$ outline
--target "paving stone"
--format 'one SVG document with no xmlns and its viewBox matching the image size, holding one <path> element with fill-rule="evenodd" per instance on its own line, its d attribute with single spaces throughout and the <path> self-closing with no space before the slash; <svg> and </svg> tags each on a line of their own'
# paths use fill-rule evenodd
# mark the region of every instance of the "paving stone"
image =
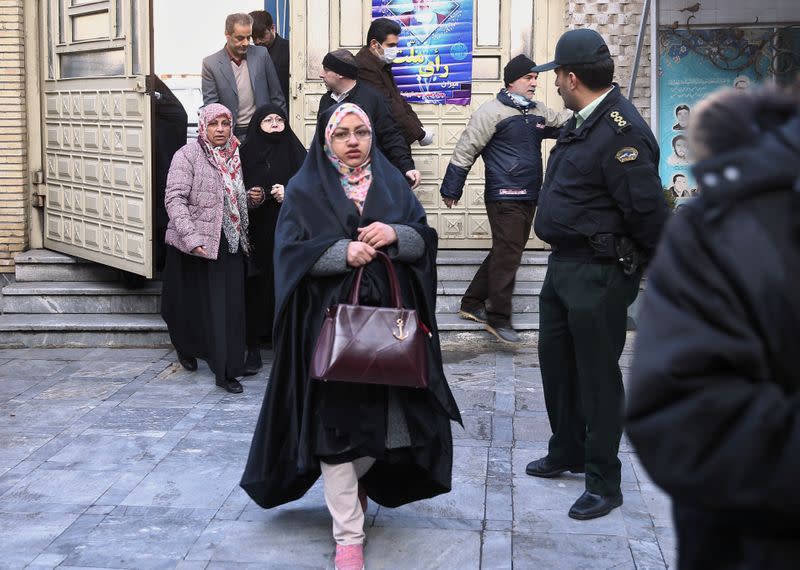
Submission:
<svg viewBox="0 0 800 570">
<path fill-rule="evenodd" d="M 32 435 L 12 433 L 3 433 L 0 437 L 0 465 L 12 466 L 28 457 L 28 456 L 52 439 L 51 435 Z"/>
<path fill-rule="evenodd" d="M 632 570 L 636 569 L 629 547 L 627 538 L 616 536 L 598 536 L 583 534 L 556 534 L 515 532 L 513 536 L 513 552 L 514 566 L 521 568 L 545 568 L 555 570 L 584 570 L 610 569 Z"/>
<path fill-rule="evenodd" d="M 174 355 L 174 350 L 163 348 L 97 348 L 92 351 L 91 358 L 98 360 L 123 361 L 128 362 L 140 360 L 147 362 L 152 362 L 167 358 L 171 355 Z"/>
<path fill-rule="evenodd" d="M 123 471 L 133 466 L 144 467 L 149 464 L 155 465 L 152 456 L 148 454 L 148 449 L 159 440 L 153 437 L 135 436 L 115 436 L 90 434 L 79 436 L 59 452 L 50 458 L 48 462 L 64 464 L 64 468 L 95 471 Z"/>
<path fill-rule="evenodd" d="M 12 379 L 0 380 L 0 403 L 8 402 L 10 400 L 14 399 L 42 383 L 43 381 L 39 379 L 29 378 L 18 378 Z"/>
<path fill-rule="evenodd" d="M 667 566 L 657 542 L 653 541 L 645 541 L 630 539 L 629 543 L 631 551 L 637 570 L 666 570 Z"/>
<path fill-rule="evenodd" d="M 98 380 L 94 378 L 70 378 L 59 382 L 43 391 L 33 398 L 33 400 L 80 400 L 84 401 L 95 400 L 104 400 L 108 398 L 127 384 L 129 380 Z"/>
<path fill-rule="evenodd" d="M 3 513 L 0 517 L 0 544 L 2 544 L 2 558 L 0 566 L 11 568 L 22 567 L 31 562 L 57 537 L 61 534 L 78 518 L 78 514 L 36 513 Z"/>
<path fill-rule="evenodd" d="M 426 529 L 424 533 L 412 529 L 396 527 L 371 528 L 365 550 L 365 564 L 371 570 L 393 569 L 408 567 L 411 560 L 414 567 L 430 570 L 455 568 L 466 570 L 480 568 L 481 535 L 479 531 L 468 531 L 433 529 Z"/>
<path fill-rule="evenodd" d="M 266 569 L 301 568 L 326 568 L 332 561 L 335 546 L 331 534 L 330 519 L 324 521 L 299 517 L 293 517 L 281 524 L 269 524 L 259 521 L 213 521 L 202 533 L 186 557 L 186 561 L 207 561 L 229 567 L 235 564 L 257 564 Z"/>
<path fill-rule="evenodd" d="M 252 433 L 255 428 L 261 407 L 253 406 L 237 405 L 228 403 L 216 406 L 212 409 L 195 425 L 194 430 L 198 432 L 217 432 Z"/>
<path fill-rule="evenodd" d="M 531 412 L 530 415 L 516 415 L 514 418 L 514 440 L 520 440 L 542 442 L 547 442 L 550 438 L 552 433 L 547 414 L 543 412 Z"/>
<path fill-rule="evenodd" d="M 107 414 L 95 421 L 85 433 L 90 434 L 147 435 L 162 434 L 173 429 L 189 412 L 189 408 L 167 408 L 161 407 L 157 408 L 135 407 L 121 405 L 116 407 L 112 413 Z"/>
<path fill-rule="evenodd" d="M 96 407 L 99 402 L 82 400 L 66 401 L 56 403 L 42 400 L 33 400 L 17 406 L 10 410 L 3 410 L 0 406 L 0 433 L 11 431 L 21 431 L 28 430 L 48 433 L 53 432 L 57 433 L 68 427 L 73 423 Z"/>
<path fill-rule="evenodd" d="M 109 488 L 121 474 L 112 472 L 84 471 L 61 469 L 41 469 L 34 472 L 0 497 L 0 501 L 24 502 L 33 504 L 42 503 L 50 503 L 74 505 L 91 505 Z"/>
<path fill-rule="evenodd" d="M 15 380 L 20 378 L 31 379 L 41 379 L 46 378 L 58 373 L 69 364 L 66 362 L 55 360 L 31 359 L 13 359 L 0 367 L 0 379 L 5 380 Z"/>
<path fill-rule="evenodd" d="M 155 467 L 130 494 L 121 504 L 125 505 L 164 506 L 210 508 L 219 508 L 239 481 L 247 454 L 245 442 L 250 440 L 250 434 L 245 434 L 236 441 L 228 435 L 221 439 L 215 439 L 208 437 L 188 436 Z"/>
<path fill-rule="evenodd" d="M 460 519 L 483 519 L 485 510 L 485 482 L 454 480 L 451 492 L 429 499 L 408 504 L 394 509 L 394 513 L 403 516 L 427 516 Z"/>
<path fill-rule="evenodd" d="M 489 446 L 491 438 L 491 415 L 484 413 L 462 413 L 463 428 L 457 424 L 453 423 L 451 425 L 452 433 L 455 445 L 482 445 Z M 461 440 L 472 440 L 473 444 L 468 444 Z"/>
<path fill-rule="evenodd" d="M 8 357 L 16 359 L 29 360 L 77 361 L 90 358 L 96 349 L 90 348 L 19 348 L 15 349 L 9 348 L 2 348 L 0 351 L 0 357 Z"/>
<path fill-rule="evenodd" d="M 108 516 L 90 532 L 83 543 L 77 546 L 65 559 L 64 564 L 78 566 L 126 568 L 131 567 L 146 569 L 155 568 L 173 568 L 178 561 L 184 558 L 207 525 L 207 521 L 188 518 L 173 519 L 164 517 Z"/>
<path fill-rule="evenodd" d="M 483 534 L 483 543 L 481 557 L 481 570 L 511 570 L 513 566 L 512 561 L 512 532 L 485 531 Z"/>
</svg>

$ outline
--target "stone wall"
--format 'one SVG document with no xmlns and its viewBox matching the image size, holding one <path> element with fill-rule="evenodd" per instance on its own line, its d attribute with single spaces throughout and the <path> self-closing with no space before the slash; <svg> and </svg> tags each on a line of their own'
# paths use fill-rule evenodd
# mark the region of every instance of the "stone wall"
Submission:
<svg viewBox="0 0 800 570">
<path fill-rule="evenodd" d="M 0 273 L 9 273 L 14 271 L 13 255 L 26 249 L 28 240 L 28 178 L 27 155 L 27 119 L 26 115 L 23 8 L 24 0 L 0 0 Z M 37 34 L 32 34 L 32 41 L 36 41 Z"/>
<path fill-rule="evenodd" d="M 636 52 L 636 44 L 644 6 L 644 0 L 567 0 L 566 5 L 565 23 L 567 29 L 587 27 L 597 30 L 605 38 L 615 62 L 615 81 L 619 83 L 626 97 Z M 650 121 L 650 20 L 648 16 L 648 23 L 645 29 L 645 40 L 636 81 L 634 103 L 648 123 Z"/>
</svg>

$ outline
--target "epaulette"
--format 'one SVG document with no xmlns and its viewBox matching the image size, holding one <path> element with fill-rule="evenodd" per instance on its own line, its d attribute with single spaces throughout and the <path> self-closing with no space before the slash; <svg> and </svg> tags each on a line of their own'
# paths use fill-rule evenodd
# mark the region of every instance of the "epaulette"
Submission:
<svg viewBox="0 0 800 570">
<path fill-rule="evenodd" d="M 611 123 L 613 129 L 618 133 L 616 134 L 621 134 L 630 128 L 630 122 L 626 120 L 619 110 L 613 110 L 605 116 Z"/>
</svg>

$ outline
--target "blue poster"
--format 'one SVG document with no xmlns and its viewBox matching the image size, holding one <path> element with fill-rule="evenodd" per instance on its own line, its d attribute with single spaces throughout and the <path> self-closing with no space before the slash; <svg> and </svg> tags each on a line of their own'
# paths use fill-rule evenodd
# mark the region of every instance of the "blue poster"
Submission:
<svg viewBox="0 0 800 570">
<path fill-rule="evenodd" d="M 440 0 L 372 0 L 372 19 L 383 17 L 397 21 L 401 26 L 399 44 L 400 52 L 392 67 L 394 77 L 401 93 L 409 103 L 469 105 L 471 98 L 472 68 L 473 0 L 444 1 Z"/>
<path fill-rule="evenodd" d="M 771 28 L 729 29 L 663 30 L 659 32 L 659 141 L 661 152 L 659 172 L 667 198 L 674 207 L 678 207 L 697 193 L 697 185 L 690 171 L 692 161 L 686 137 L 686 128 L 694 106 L 711 93 L 725 87 L 747 89 L 766 78 L 770 68 L 769 49 L 774 32 Z"/>
</svg>

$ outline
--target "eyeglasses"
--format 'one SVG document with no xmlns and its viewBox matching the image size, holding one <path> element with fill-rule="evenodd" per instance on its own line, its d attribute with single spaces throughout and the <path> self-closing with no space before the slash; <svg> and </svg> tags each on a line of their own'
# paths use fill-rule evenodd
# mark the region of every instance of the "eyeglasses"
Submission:
<svg viewBox="0 0 800 570">
<path fill-rule="evenodd" d="M 266 123 L 274 125 L 280 125 L 285 124 L 285 120 L 284 119 L 280 117 L 276 117 L 272 118 L 266 117 L 261 122 L 262 124 Z"/>
<path fill-rule="evenodd" d="M 360 141 L 366 140 L 371 138 L 372 134 L 371 130 L 367 128 L 359 128 L 354 131 L 338 130 L 332 133 L 331 138 L 333 141 L 341 143 L 349 141 L 351 136 L 355 135 L 356 139 Z"/>
</svg>

